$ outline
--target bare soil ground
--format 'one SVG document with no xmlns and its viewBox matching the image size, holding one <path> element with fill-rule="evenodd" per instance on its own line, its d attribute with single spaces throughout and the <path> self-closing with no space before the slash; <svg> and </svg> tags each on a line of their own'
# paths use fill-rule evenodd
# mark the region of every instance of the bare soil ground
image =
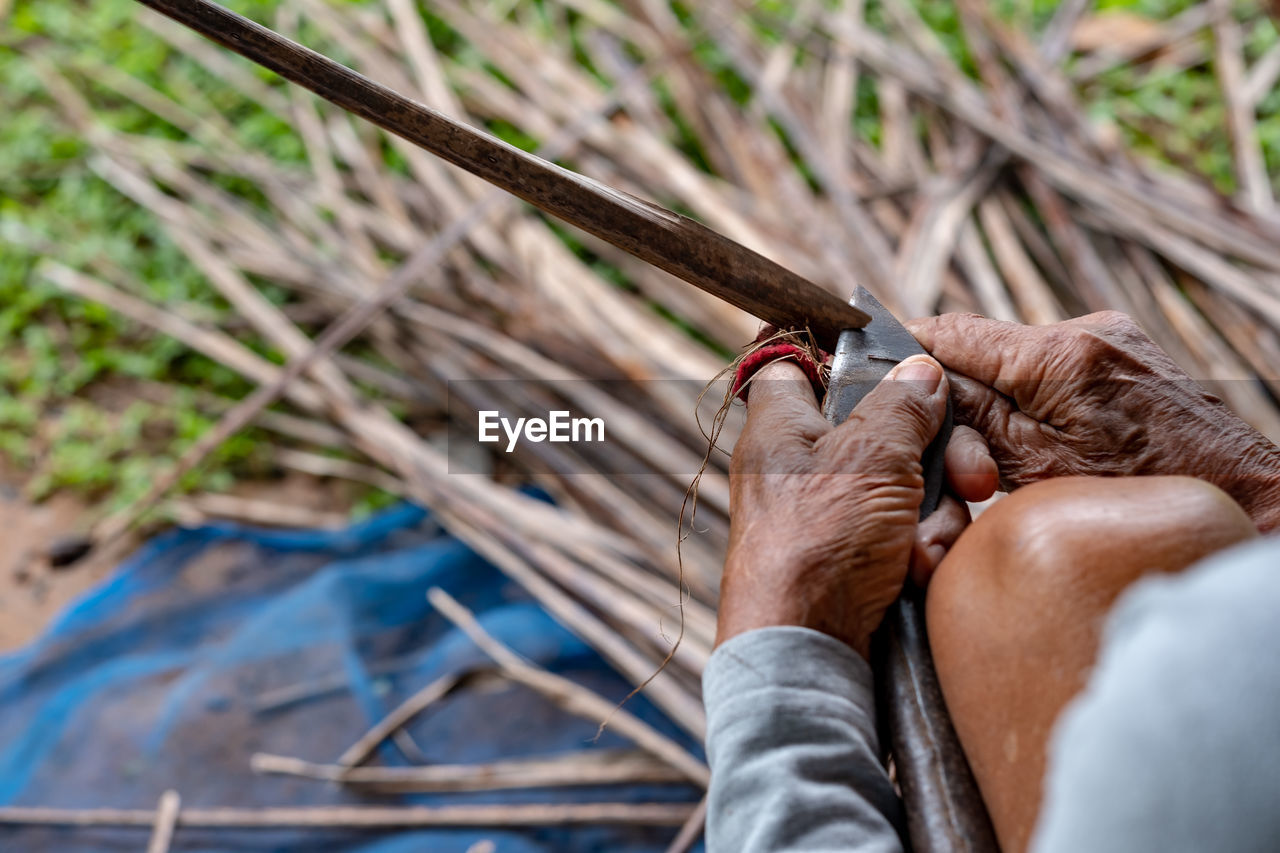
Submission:
<svg viewBox="0 0 1280 853">
<path fill-rule="evenodd" d="M 60 611 L 107 576 L 140 542 L 126 542 L 116 554 L 87 558 L 69 567 L 53 569 L 42 554 L 57 537 L 83 530 L 92 506 L 71 494 L 59 493 L 37 505 L 23 499 L 20 478 L 0 464 L 0 654 L 19 648 L 36 638 Z M 180 502 L 182 522 L 196 525 L 214 516 L 232 515 L 241 521 L 271 526 L 330 527 L 346 524 L 353 490 L 342 484 L 295 473 L 276 480 L 238 483 L 229 494 Z"/>
<path fill-rule="evenodd" d="M 39 505 L 33 505 L 22 499 L 17 480 L 0 469 L 0 652 L 10 651 L 27 643 L 65 606 L 92 586 L 109 572 L 109 565 L 91 560 L 69 569 L 53 570 L 41 556 L 42 552 L 55 537 L 75 530 L 87 510 L 83 503 L 71 495 L 56 495 Z"/>
</svg>

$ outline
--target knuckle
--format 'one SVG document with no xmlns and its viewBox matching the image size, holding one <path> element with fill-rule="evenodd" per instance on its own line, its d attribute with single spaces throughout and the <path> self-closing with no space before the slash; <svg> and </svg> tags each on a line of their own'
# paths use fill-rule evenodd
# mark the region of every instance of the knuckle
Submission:
<svg viewBox="0 0 1280 853">
<path fill-rule="evenodd" d="M 964 420 L 978 428 L 972 431 L 979 434 L 977 440 L 985 442 L 982 436 L 1002 435 L 1008 432 L 1010 413 L 1001 403 L 1001 399 L 991 395 L 982 397 L 963 406 L 960 415 Z"/>
<path fill-rule="evenodd" d="M 1123 331 L 1137 329 L 1137 325 L 1130 315 L 1120 311 L 1110 309 L 1093 313 L 1081 318 L 1088 325 L 1095 326 L 1101 329 L 1108 330 Z"/>
<path fill-rule="evenodd" d="M 1095 363 L 1107 361 L 1117 352 L 1116 343 L 1103 327 L 1081 327 L 1076 331 L 1072 344 L 1073 354 L 1087 363 Z"/>
<path fill-rule="evenodd" d="M 902 401 L 902 411 L 904 416 L 904 424 L 915 438 L 922 440 L 927 440 L 936 432 L 938 417 L 930 395 L 926 395 L 918 389 L 914 389 L 912 394 Z"/>
<path fill-rule="evenodd" d="M 917 319 L 908 324 L 913 332 L 920 331 L 937 341 L 934 336 L 940 336 L 946 340 L 958 340 L 967 338 L 975 324 L 991 322 L 981 314 L 970 312 L 952 312 L 934 316 Z"/>
<path fill-rule="evenodd" d="M 889 406 L 898 410 L 897 414 L 929 419 L 933 412 L 933 393 L 926 390 L 920 381 L 893 381 L 881 382 Z"/>
<path fill-rule="evenodd" d="M 1149 338 L 1133 318 L 1127 314 L 1116 310 L 1108 310 L 1087 315 L 1078 319 L 1075 325 L 1075 336 L 1078 343 L 1088 353 L 1093 355 L 1118 353 L 1127 345 L 1147 343 Z"/>
<path fill-rule="evenodd" d="M 904 440 L 924 438 L 935 429 L 930 397 L 919 388 L 896 387 L 868 401 L 874 405 L 867 407 L 870 411 L 855 411 L 849 420 L 856 425 L 850 431 L 859 433 L 866 447 L 885 449 L 902 446 Z M 885 383 L 904 387 L 913 383 Z"/>
</svg>

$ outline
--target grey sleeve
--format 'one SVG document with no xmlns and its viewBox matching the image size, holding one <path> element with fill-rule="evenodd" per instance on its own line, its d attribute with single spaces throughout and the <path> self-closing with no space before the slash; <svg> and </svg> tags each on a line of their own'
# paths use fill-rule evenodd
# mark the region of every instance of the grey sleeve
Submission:
<svg viewBox="0 0 1280 853">
<path fill-rule="evenodd" d="M 1108 621 L 1098 662 L 1087 687 L 1061 715 L 1050 745 L 1044 804 L 1031 847 L 1036 853 L 1233 852 L 1275 850 L 1280 836 L 1280 626 L 1280 541 L 1270 539 L 1217 555 L 1182 575 L 1151 577 L 1136 584 L 1119 600 Z"/>
<path fill-rule="evenodd" d="M 706 833 L 708 853 L 772 853 L 776 851 L 898 853 L 903 849 L 897 828 L 902 826 L 901 806 L 879 757 L 870 666 L 848 646 L 824 634 L 795 626 L 759 629 L 732 638 L 713 652 L 702 679 L 708 722 L 707 748 L 711 770 Z"/>
</svg>

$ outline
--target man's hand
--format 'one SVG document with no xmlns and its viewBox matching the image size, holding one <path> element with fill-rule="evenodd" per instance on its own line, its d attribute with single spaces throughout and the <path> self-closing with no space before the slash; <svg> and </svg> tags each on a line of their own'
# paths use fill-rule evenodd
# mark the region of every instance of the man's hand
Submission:
<svg viewBox="0 0 1280 853">
<path fill-rule="evenodd" d="M 923 346 L 948 368 L 957 421 L 974 427 L 987 439 L 1006 489 L 1053 477 L 1072 475 L 1188 475 L 1212 482 L 1234 498 L 1264 532 L 1280 525 L 1280 449 L 1235 416 L 1219 399 L 1205 392 L 1123 313 L 1103 312 L 1039 328 L 991 320 L 975 315 L 943 315 L 906 324 Z"/>
<path fill-rule="evenodd" d="M 921 456 L 944 420 L 949 385 L 938 363 L 925 355 L 905 360 L 856 407 L 844 424 L 834 428 L 824 420 L 808 380 L 796 365 L 780 361 L 761 370 L 753 380 L 747 422 L 732 456 L 730 545 L 721 590 L 717 644 L 753 628 L 787 625 L 809 627 L 841 639 L 865 656 L 869 653 L 870 637 L 901 590 L 910 562 L 922 576 L 932 569 L 969 519 L 963 505 L 951 497 L 921 526 L 917 522 L 923 491 Z M 954 433 L 945 457 L 950 487 L 967 500 L 985 500 L 996 488 L 996 468 L 979 436 L 962 427 Z"/>
</svg>

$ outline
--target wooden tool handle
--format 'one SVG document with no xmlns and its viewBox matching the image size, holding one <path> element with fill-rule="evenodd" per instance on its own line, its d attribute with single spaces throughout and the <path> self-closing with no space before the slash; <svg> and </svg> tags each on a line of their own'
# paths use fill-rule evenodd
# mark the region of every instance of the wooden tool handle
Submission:
<svg viewBox="0 0 1280 853">
<path fill-rule="evenodd" d="M 909 841 L 914 853 L 1000 853 L 986 808 L 948 714 L 931 656 L 924 615 L 924 593 L 908 582 L 901 597 L 888 610 L 873 643 L 877 711 L 882 731 L 886 734 L 906 812 Z M 833 375 L 823 412 L 832 424 L 842 423 L 856 405 L 896 363 L 888 360 L 867 361 L 855 381 Z M 922 521 L 938 507 L 943 488 L 945 448 L 953 426 L 950 400 L 944 423 L 924 454 L 925 493 L 920 512 Z M 868 374 L 868 369 L 883 370 L 879 377 Z M 904 358 L 915 353 L 903 350 L 897 357 Z M 873 322 L 892 322 L 878 316 Z"/>
</svg>

